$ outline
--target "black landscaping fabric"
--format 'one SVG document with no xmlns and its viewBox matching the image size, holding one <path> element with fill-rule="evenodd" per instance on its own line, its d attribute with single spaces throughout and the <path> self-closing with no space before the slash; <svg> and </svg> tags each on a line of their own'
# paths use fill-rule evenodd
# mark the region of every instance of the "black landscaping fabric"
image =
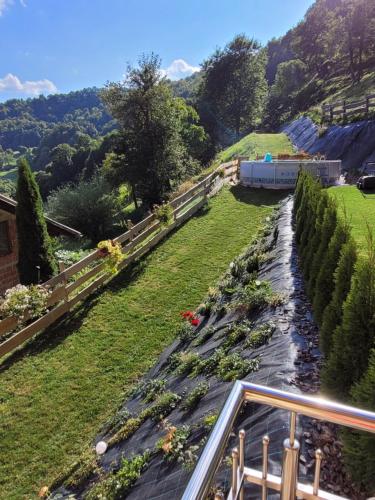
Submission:
<svg viewBox="0 0 375 500">
<path fill-rule="evenodd" d="M 308 358 L 306 364 L 298 361 L 299 353 L 308 351 L 313 359 L 319 355 L 316 346 L 311 343 L 305 333 L 315 328 L 303 292 L 303 282 L 298 269 L 292 226 L 292 198 L 288 197 L 281 205 L 272 230 L 265 243 L 269 250 L 267 260 L 261 267 L 257 279 L 268 281 L 273 290 L 285 294 L 287 298 L 284 304 L 274 308 L 268 307 L 249 319 L 255 323 L 255 328 L 267 322 L 272 322 L 277 326 L 270 342 L 256 349 L 246 349 L 243 342 L 232 348 L 229 353 L 238 352 L 245 359 L 260 358 L 259 370 L 249 374 L 244 380 L 296 393 L 301 392 L 295 381 L 305 371 L 310 377 Z M 177 376 L 167 370 L 170 355 L 175 352 L 192 349 L 206 358 L 226 341 L 226 327 L 239 318 L 232 311 L 219 319 L 215 314 L 203 320 L 196 334 L 211 325 L 215 327 L 215 334 L 202 345 L 192 348 L 192 341 L 187 343 L 177 340 L 164 351 L 156 365 L 150 371 L 144 379 L 163 378 L 166 382 L 166 389 L 180 395 L 187 394 L 201 381 L 207 381 L 210 386 L 209 391 L 192 411 L 183 411 L 177 406 L 167 417 L 169 422 L 178 428 L 183 425 L 194 425 L 194 430 L 188 444 L 199 444 L 211 431 L 203 425 L 198 426 L 205 416 L 220 412 L 233 386 L 233 382 L 224 382 L 215 376 L 190 378 L 186 376 Z M 269 454 L 269 472 L 280 475 L 281 469 L 282 443 L 288 437 L 289 417 L 287 412 L 253 404 L 246 404 L 237 419 L 225 456 L 230 456 L 230 450 L 238 441 L 238 431 L 243 428 L 246 432 L 245 449 L 246 465 L 259 468 L 261 463 L 262 437 L 267 433 L 270 439 Z M 125 498 L 135 500 L 153 499 L 168 500 L 181 498 L 192 471 L 188 471 L 179 463 L 166 462 L 160 451 L 152 457 L 149 464 Z M 154 449 L 157 441 L 166 434 L 157 422 L 148 419 L 128 439 L 113 446 L 99 459 L 104 471 L 117 470 L 122 458 L 129 458 L 148 449 Z M 215 485 L 227 491 L 230 484 L 230 467 L 224 460 L 215 478 Z M 124 405 L 135 418 L 147 406 L 138 395 L 127 400 Z M 58 490 L 64 499 L 71 492 L 82 499 L 93 484 L 90 480 L 76 491 Z M 245 498 L 259 498 L 259 490 L 253 489 Z M 97 436 L 97 441 L 110 439 L 111 433 Z M 306 472 L 303 466 L 300 471 L 300 480 Z M 298 431 L 300 435 L 302 424 L 299 420 Z M 309 380 L 306 384 L 307 391 L 310 384 Z M 270 494 L 269 498 L 279 498 Z"/>
</svg>

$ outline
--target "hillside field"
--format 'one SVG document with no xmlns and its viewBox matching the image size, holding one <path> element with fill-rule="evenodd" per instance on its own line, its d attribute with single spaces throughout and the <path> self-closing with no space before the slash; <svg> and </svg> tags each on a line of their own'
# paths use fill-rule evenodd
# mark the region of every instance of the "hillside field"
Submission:
<svg viewBox="0 0 375 500">
<path fill-rule="evenodd" d="M 160 353 L 174 338 L 181 321 L 180 312 L 187 309 L 195 309 L 229 264 L 251 241 L 275 205 L 285 194 L 281 192 L 248 189 L 237 186 L 225 188 L 211 200 L 209 209 L 195 216 L 131 269 L 125 269 L 104 289 L 88 300 L 66 320 L 28 344 L 22 351 L 0 365 L 0 399 L 2 458 L 0 468 L 1 498 L 14 499 L 29 498 L 52 480 L 80 456 L 84 448 L 90 446 L 100 427 L 115 411 L 126 393 L 130 391 L 136 382 L 155 362 Z"/>
<path fill-rule="evenodd" d="M 375 193 L 365 193 L 361 191 L 355 186 L 341 186 L 339 187 L 333 187 L 329 189 L 330 194 L 335 197 L 339 204 L 346 212 L 352 227 L 352 234 L 358 245 L 360 252 L 364 253 L 367 247 L 366 238 L 367 234 L 367 223 L 370 227 L 375 237 Z"/>
<path fill-rule="evenodd" d="M 220 162 L 227 162 L 239 155 L 242 156 L 247 156 L 251 159 L 255 159 L 257 154 L 264 156 L 265 153 L 269 152 L 273 155 L 277 155 L 279 153 L 293 153 L 293 147 L 288 137 L 283 133 L 271 134 L 251 133 L 219 154 L 219 158 Z"/>
</svg>

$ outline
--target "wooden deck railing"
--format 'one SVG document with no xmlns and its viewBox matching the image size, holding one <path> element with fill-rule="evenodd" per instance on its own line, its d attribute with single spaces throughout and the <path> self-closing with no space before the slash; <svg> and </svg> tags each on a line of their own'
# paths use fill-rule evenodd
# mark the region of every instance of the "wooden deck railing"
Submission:
<svg viewBox="0 0 375 500">
<path fill-rule="evenodd" d="M 338 117 L 344 119 L 351 115 L 360 114 L 369 115 L 370 111 L 375 107 L 375 94 L 371 94 L 364 97 L 363 99 L 355 101 L 349 101 L 344 100 L 322 105 L 322 118 L 323 122 L 331 122 Z"/>
<path fill-rule="evenodd" d="M 105 263 L 99 251 L 96 250 L 50 279 L 43 285 L 52 289 L 48 302 L 48 311 L 42 316 L 13 334 L 0 344 L 0 357 L 7 354 L 27 340 L 49 326 L 96 290 L 103 284 L 111 279 L 112 275 L 105 271 Z M 120 264 L 119 269 L 122 269 L 142 256 L 159 243 L 165 236 L 192 216 L 206 203 L 208 195 L 212 192 L 220 178 L 219 170 L 223 170 L 225 179 L 232 177 L 237 174 L 239 165 L 238 159 L 221 165 L 217 169 L 187 191 L 169 203 L 173 210 L 173 222 L 163 229 L 153 212 L 126 232 L 113 240 L 121 245 L 123 253 L 127 255 Z M 0 321 L 0 337 L 5 336 L 17 328 L 18 324 L 18 317 L 8 317 Z"/>
</svg>

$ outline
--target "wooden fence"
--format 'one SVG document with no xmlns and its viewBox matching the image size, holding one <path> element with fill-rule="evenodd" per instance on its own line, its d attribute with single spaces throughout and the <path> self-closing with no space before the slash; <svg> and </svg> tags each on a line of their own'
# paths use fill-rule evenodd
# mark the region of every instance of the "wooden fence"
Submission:
<svg viewBox="0 0 375 500">
<path fill-rule="evenodd" d="M 8 338 L 0 344 L 0 357 L 10 352 L 21 344 L 49 326 L 96 290 L 103 284 L 111 279 L 112 275 L 106 271 L 104 259 L 98 249 L 45 282 L 44 286 L 49 287 L 52 291 L 47 304 L 49 309 L 43 316 L 31 322 Z M 169 203 L 173 210 L 173 223 L 163 228 L 153 212 L 122 235 L 118 236 L 114 241 L 120 244 L 123 252 L 126 256 L 119 265 L 119 269 L 122 269 L 142 256 L 159 243 L 165 236 L 192 216 L 207 202 L 207 197 L 218 185 L 220 178 L 219 171 L 222 170 L 226 179 L 237 175 L 239 168 L 239 161 L 235 160 L 221 165 L 213 172 L 180 196 L 174 199 Z M 13 316 L 0 320 L 0 337 L 5 336 L 17 328 L 18 324 L 18 318 Z"/>
<path fill-rule="evenodd" d="M 375 94 L 370 94 L 360 100 L 348 102 L 344 100 L 328 104 L 324 104 L 322 107 L 322 118 L 323 122 L 331 122 L 338 117 L 344 119 L 350 116 L 350 115 L 359 114 L 369 115 L 370 111 L 375 107 Z"/>
</svg>

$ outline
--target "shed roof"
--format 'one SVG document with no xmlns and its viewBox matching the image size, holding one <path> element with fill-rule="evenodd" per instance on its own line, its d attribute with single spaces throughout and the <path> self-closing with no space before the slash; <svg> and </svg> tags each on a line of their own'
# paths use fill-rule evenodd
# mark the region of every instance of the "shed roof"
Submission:
<svg viewBox="0 0 375 500">
<path fill-rule="evenodd" d="M 46 216 L 45 216 L 48 232 L 53 235 L 61 235 L 79 238 L 83 235 L 78 231 L 70 227 L 60 223 Z M 0 209 L 12 214 L 15 214 L 17 205 L 17 201 L 16 201 L 0 193 Z"/>
</svg>

